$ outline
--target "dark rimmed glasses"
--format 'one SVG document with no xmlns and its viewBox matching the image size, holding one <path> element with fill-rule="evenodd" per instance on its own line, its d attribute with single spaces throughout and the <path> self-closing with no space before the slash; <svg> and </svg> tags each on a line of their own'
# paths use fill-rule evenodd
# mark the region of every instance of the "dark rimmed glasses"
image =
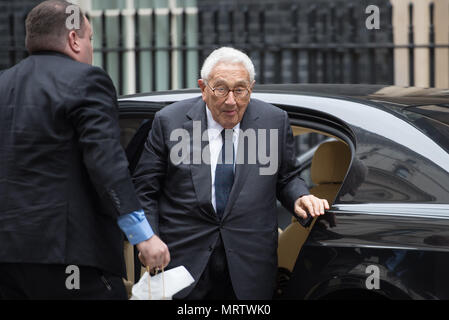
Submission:
<svg viewBox="0 0 449 320">
<path fill-rule="evenodd" d="M 211 89 L 215 96 L 219 98 L 223 98 L 228 96 L 229 92 L 233 92 L 235 98 L 244 98 L 248 96 L 249 94 L 250 86 L 247 87 L 239 86 L 233 89 L 230 89 L 226 86 L 222 85 L 212 88 L 207 82 L 207 86 Z"/>
</svg>

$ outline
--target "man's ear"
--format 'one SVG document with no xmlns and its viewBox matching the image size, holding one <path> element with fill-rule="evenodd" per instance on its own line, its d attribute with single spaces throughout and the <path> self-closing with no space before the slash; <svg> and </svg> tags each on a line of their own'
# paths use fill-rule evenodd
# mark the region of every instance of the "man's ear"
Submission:
<svg viewBox="0 0 449 320">
<path fill-rule="evenodd" d="M 250 85 L 250 90 L 253 90 L 254 86 L 256 82 L 255 78 Z"/>
<path fill-rule="evenodd" d="M 68 35 L 68 45 L 71 51 L 76 54 L 80 53 L 81 50 L 79 42 L 79 37 L 75 30 L 71 30 Z"/>
<path fill-rule="evenodd" d="M 198 86 L 200 87 L 201 91 L 203 91 L 205 86 L 205 84 L 203 80 L 204 79 L 198 79 Z"/>
<path fill-rule="evenodd" d="M 254 79 L 250 85 L 249 90 L 250 98 L 249 96 L 249 101 L 251 101 L 251 97 L 252 91 L 254 88 L 254 87 L 256 80 Z"/>
<path fill-rule="evenodd" d="M 206 85 L 203 79 L 198 79 L 198 84 L 201 90 L 203 99 L 205 102 L 205 93 Z"/>
</svg>

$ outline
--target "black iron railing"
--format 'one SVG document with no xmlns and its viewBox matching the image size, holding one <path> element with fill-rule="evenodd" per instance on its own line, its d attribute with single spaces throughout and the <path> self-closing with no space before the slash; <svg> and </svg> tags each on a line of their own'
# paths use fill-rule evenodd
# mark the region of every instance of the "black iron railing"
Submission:
<svg viewBox="0 0 449 320">
<path fill-rule="evenodd" d="M 364 8 L 358 1 L 348 1 L 343 5 L 336 5 L 332 1 L 324 6 L 305 1 L 286 6 L 271 3 L 237 6 L 201 6 L 193 13 L 184 8 L 175 13 L 169 10 L 166 16 L 168 29 L 163 31 L 165 35 L 173 34 L 172 18 L 174 14 L 180 20 L 179 37 L 175 44 L 173 36 L 167 36 L 163 45 L 157 42 L 161 33 L 157 10 L 152 10 L 150 16 L 151 30 L 142 30 L 140 22 L 142 18 L 138 10 L 133 14 L 134 30 L 133 47 L 126 46 L 126 35 L 123 27 L 125 16 L 123 12 L 118 12 L 118 28 L 119 32 L 117 45 L 108 46 L 107 16 L 104 11 L 99 17 L 101 21 L 101 45 L 94 51 L 101 56 L 101 66 L 107 71 L 112 52 L 118 55 L 117 66 L 118 70 L 115 80 L 119 94 L 128 93 L 123 89 L 130 76 L 125 71 L 125 54 L 130 53 L 134 54 L 135 68 L 134 72 L 135 92 L 158 90 L 160 80 L 158 73 L 167 72 L 164 85 L 167 89 L 173 88 L 173 80 L 180 81 L 178 87 L 189 87 L 199 76 L 199 69 L 206 56 L 214 49 L 221 46 L 232 46 L 247 52 L 256 65 L 256 83 L 355 83 L 394 84 L 394 49 L 407 48 L 409 53 L 409 84 L 415 85 L 415 48 L 425 48 L 429 50 L 430 87 L 435 85 L 435 48 L 449 48 L 448 44 L 435 45 L 434 4 L 430 3 L 429 44 L 416 45 L 414 41 L 414 5 L 409 5 L 408 45 L 395 45 L 393 40 L 392 7 L 388 2 L 381 9 L 383 19 L 380 30 L 366 30 Z M 3 69 L 13 65 L 26 56 L 22 34 L 25 15 L 16 13 L 8 17 L 8 34 L 0 49 L 0 68 Z M 192 72 L 189 68 L 194 53 L 197 69 Z M 171 64 L 175 52 L 180 61 L 178 67 Z M 187 40 L 190 33 L 196 33 L 196 43 Z M 141 79 L 149 79 L 150 87 L 144 87 Z M 142 57 L 144 53 L 150 53 L 150 60 Z M 192 16 L 196 20 L 195 29 L 192 29 Z M 164 54 L 165 58 L 161 59 L 159 54 Z M 147 71 L 144 66 L 151 66 Z M 177 73 L 172 72 L 177 68 Z"/>
</svg>

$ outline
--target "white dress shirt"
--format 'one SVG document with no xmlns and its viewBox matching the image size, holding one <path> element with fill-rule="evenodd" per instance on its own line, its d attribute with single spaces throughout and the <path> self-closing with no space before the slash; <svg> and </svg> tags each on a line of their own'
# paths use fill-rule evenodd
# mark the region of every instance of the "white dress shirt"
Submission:
<svg viewBox="0 0 449 320">
<path fill-rule="evenodd" d="M 223 143 L 221 135 L 223 128 L 220 124 L 213 119 L 211 112 L 206 105 L 207 121 L 207 127 L 211 160 L 210 158 L 211 170 L 211 201 L 214 208 L 216 211 L 215 185 L 215 172 L 219 156 Z M 238 142 L 240 123 L 239 123 L 233 128 L 233 132 L 234 156 L 234 171 L 235 169 L 235 164 L 236 156 L 238 148 Z"/>
</svg>

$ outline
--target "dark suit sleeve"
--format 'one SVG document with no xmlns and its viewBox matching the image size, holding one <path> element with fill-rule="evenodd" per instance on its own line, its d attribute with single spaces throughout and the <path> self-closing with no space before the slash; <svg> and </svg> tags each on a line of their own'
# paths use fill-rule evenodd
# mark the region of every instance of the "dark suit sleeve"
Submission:
<svg viewBox="0 0 449 320">
<path fill-rule="evenodd" d="M 164 142 L 164 133 L 161 119 L 157 113 L 153 122 L 152 127 L 145 144 L 141 157 L 134 173 L 134 182 L 137 193 L 151 226 L 156 234 L 160 234 L 158 224 L 159 219 L 158 200 L 161 192 L 164 179 L 166 175 L 168 156 L 168 152 Z"/>
<path fill-rule="evenodd" d="M 280 168 L 278 173 L 277 190 L 277 197 L 284 207 L 297 217 L 294 213 L 294 202 L 301 196 L 309 194 L 309 191 L 304 180 L 299 177 L 299 173 L 295 167 L 295 153 L 293 133 L 292 132 L 287 113 L 284 111 L 284 118 L 280 141 L 281 139 L 280 146 L 281 158 Z"/>
<path fill-rule="evenodd" d="M 128 163 L 123 149 L 120 143 L 120 130 L 118 122 L 118 110 L 115 89 L 111 80 L 107 74 L 99 68 L 92 67 L 85 70 L 81 82 L 77 85 L 78 102 L 68 108 L 67 115 L 74 127 L 77 135 L 79 148 L 81 149 L 83 160 L 91 180 L 101 200 L 102 207 L 105 212 L 116 216 L 130 213 L 141 208 L 136 196 L 128 168 Z"/>
</svg>

